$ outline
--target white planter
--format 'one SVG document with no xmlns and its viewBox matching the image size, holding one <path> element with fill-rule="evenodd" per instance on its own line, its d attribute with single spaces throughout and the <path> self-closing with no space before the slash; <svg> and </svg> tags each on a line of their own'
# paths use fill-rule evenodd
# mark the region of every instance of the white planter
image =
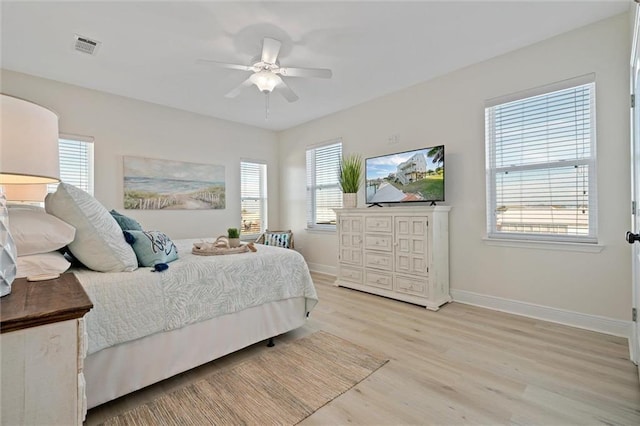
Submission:
<svg viewBox="0 0 640 426">
<path fill-rule="evenodd" d="M 343 193 L 343 208 L 353 208 L 357 207 L 357 193 Z"/>
</svg>

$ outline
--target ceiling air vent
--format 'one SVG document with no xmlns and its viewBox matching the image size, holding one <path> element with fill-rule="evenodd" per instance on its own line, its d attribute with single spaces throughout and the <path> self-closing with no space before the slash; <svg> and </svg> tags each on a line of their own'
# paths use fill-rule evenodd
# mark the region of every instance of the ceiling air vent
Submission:
<svg viewBox="0 0 640 426">
<path fill-rule="evenodd" d="M 97 51 L 101 44 L 101 42 L 89 39 L 89 38 L 75 34 L 74 39 L 75 39 L 74 48 L 77 51 L 92 55 L 96 55 Z"/>
</svg>

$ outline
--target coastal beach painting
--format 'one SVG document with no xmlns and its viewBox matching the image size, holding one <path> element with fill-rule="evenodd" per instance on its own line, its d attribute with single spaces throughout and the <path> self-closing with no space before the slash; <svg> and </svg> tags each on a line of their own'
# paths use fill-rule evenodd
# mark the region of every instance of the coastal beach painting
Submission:
<svg viewBox="0 0 640 426">
<path fill-rule="evenodd" d="M 161 160 L 124 156 L 124 209 L 165 210 L 180 210 L 225 209 L 225 166 L 193 163 L 168 160 Z"/>
</svg>

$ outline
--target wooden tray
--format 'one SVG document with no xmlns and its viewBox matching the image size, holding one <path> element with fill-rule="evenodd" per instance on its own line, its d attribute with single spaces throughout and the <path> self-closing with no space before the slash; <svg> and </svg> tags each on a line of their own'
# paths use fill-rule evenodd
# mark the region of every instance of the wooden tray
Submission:
<svg viewBox="0 0 640 426">
<path fill-rule="evenodd" d="M 239 247 L 233 248 L 219 247 L 215 247 L 212 243 L 200 242 L 198 243 L 194 243 L 192 250 L 192 253 L 196 255 L 208 256 L 215 255 L 224 255 L 244 253 L 251 252 L 249 245 L 242 245 Z M 255 249 L 252 251 L 256 251 Z"/>
</svg>

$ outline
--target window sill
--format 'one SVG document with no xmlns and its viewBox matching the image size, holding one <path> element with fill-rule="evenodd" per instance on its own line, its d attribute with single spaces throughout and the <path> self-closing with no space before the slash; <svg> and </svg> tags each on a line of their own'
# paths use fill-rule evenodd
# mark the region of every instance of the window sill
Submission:
<svg viewBox="0 0 640 426">
<path fill-rule="evenodd" d="M 333 229 L 327 228 L 305 228 L 305 231 L 310 233 L 327 234 L 334 234 L 338 231 L 334 228 Z"/>
<path fill-rule="evenodd" d="M 606 247 L 602 244 L 582 243 L 567 242 L 547 241 L 502 239 L 483 237 L 482 239 L 487 245 L 494 246 L 519 248 L 532 249 L 567 251 L 590 253 L 600 253 Z"/>
</svg>

